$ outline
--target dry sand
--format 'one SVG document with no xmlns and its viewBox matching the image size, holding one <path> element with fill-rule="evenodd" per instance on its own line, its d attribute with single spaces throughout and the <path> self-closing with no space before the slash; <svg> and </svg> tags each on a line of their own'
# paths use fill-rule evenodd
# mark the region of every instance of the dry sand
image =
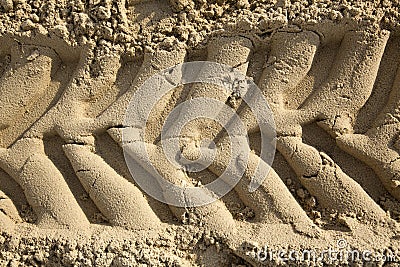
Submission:
<svg viewBox="0 0 400 267">
<path fill-rule="evenodd" d="M 318 252 L 343 245 L 342 250 L 368 251 L 400 258 L 400 111 L 400 5 L 398 1 L 311 1 L 139 0 L 92 0 L 84 1 L 0 0 L 0 266 L 259 266 L 314 266 L 323 263 L 269 261 L 259 262 L 256 251 L 266 246 L 272 249 L 309 249 Z M 209 168 L 197 173 L 187 172 L 169 165 L 159 145 L 162 123 L 176 105 L 190 98 L 201 97 L 215 98 L 235 108 L 247 127 L 252 148 L 245 174 L 233 191 L 211 205 L 184 209 L 166 205 L 150 197 L 135 184 L 126 165 L 121 147 L 128 146 L 134 159 L 140 161 L 142 150 L 121 140 L 125 111 L 133 94 L 145 80 L 161 70 L 182 62 L 206 60 L 225 64 L 252 78 L 263 92 L 272 109 L 277 129 L 277 151 L 271 171 L 257 191 L 249 194 L 247 187 L 260 160 L 260 129 L 247 106 L 242 104 L 240 96 L 228 94 L 210 85 L 193 85 L 189 89 L 178 87 L 158 102 L 147 123 L 146 145 L 155 169 L 171 182 L 198 186 L 214 180 L 223 172 L 230 158 L 229 141 L 215 122 L 204 119 L 192 122 L 183 129 L 182 151 L 186 157 L 196 159 L 199 139 L 208 138 L 216 140 L 218 155 Z M 363 266 L 362 260 L 354 263 L 324 261 L 325 265 Z M 394 263 L 380 261 L 367 266 L 399 266 Z M 151 177 L 151 170 L 142 163 L 142 174 Z"/>
</svg>

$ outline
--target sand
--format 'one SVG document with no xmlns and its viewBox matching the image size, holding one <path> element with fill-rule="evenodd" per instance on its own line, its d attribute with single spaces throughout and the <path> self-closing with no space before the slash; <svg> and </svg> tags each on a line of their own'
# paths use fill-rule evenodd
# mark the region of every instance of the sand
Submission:
<svg viewBox="0 0 400 267">
<path fill-rule="evenodd" d="M 369 266 L 398 266 L 392 260 L 400 261 L 400 145 L 399 141 L 400 123 L 400 4 L 395 1 L 325 1 L 126 0 L 52 1 L 30 0 L 0 0 L 0 266 L 323 266 L 364 266 L 365 258 L 349 262 L 325 259 L 316 261 L 264 259 L 260 253 L 266 246 L 271 250 L 312 250 L 318 253 L 328 250 L 370 252 L 380 257 Z M 242 178 L 232 191 L 215 202 L 206 206 L 185 208 L 165 204 L 149 196 L 133 179 L 124 157 L 124 150 L 136 164 L 135 171 L 151 181 L 156 172 L 173 184 L 200 187 L 215 180 L 223 173 L 231 158 L 230 139 L 220 125 L 211 119 L 202 118 L 189 122 L 178 136 L 182 153 L 189 160 L 199 159 L 201 139 L 214 140 L 217 153 L 213 161 L 198 173 L 171 165 L 161 147 L 160 135 L 167 116 L 181 103 L 197 97 L 214 98 L 237 111 L 249 135 L 250 149 Z M 272 168 L 256 192 L 249 192 L 248 186 L 255 174 L 258 164 L 268 166 L 260 157 L 260 126 L 239 93 L 231 93 L 209 84 L 180 85 L 162 97 L 153 108 L 147 121 L 144 142 L 123 139 L 123 132 L 136 126 L 126 124 L 125 113 L 133 95 L 148 78 L 166 68 L 180 63 L 203 60 L 224 64 L 249 77 L 258 85 L 273 112 L 276 128 L 276 151 Z M 165 199 L 177 198 L 176 191 L 164 191 Z M 143 147 L 147 149 L 150 161 L 146 163 Z M 154 91 L 142 98 L 145 104 Z M 179 118 L 184 119 L 190 113 L 181 113 Z"/>
</svg>

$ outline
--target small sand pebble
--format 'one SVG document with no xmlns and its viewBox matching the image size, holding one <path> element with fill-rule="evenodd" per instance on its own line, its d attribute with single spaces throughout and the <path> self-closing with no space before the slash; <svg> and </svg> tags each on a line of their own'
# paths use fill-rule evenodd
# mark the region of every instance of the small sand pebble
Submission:
<svg viewBox="0 0 400 267">
<path fill-rule="evenodd" d="M 11 0 L 0 0 L 0 4 L 4 9 L 7 12 L 12 10 L 13 8 L 13 1 Z"/>
<path fill-rule="evenodd" d="M 34 50 L 27 58 L 28 61 L 32 61 L 36 59 L 40 54 L 38 50 Z"/>
<path fill-rule="evenodd" d="M 304 199 L 306 195 L 305 191 L 304 190 L 300 188 L 300 189 L 297 190 L 296 193 L 299 198 Z"/>
<path fill-rule="evenodd" d="M 316 205 L 316 201 L 315 197 L 311 196 L 313 197 L 308 198 L 306 202 L 309 207 L 315 207 Z"/>
<path fill-rule="evenodd" d="M 29 19 L 25 20 L 21 25 L 21 29 L 25 31 L 27 31 L 31 30 L 35 28 L 35 24 Z"/>
</svg>

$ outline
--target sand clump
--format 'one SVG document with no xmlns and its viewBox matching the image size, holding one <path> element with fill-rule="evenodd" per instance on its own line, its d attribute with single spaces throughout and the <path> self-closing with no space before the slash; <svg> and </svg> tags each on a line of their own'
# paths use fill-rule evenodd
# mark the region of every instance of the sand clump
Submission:
<svg viewBox="0 0 400 267">
<path fill-rule="evenodd" d="M 198 0 L 140 1 L 136 0 L 116 1 L 101 0 L 79 1 L 2 0 L 0 4 L 0 144 L 0 266 L 259 266 L 312 265 L 312 262 L 261 262 L 256 253 L 265 246 L 275 249 L 311 249 L 318 251 L 337 247 L 338 241 L 344 239 L 349 249 L 365 250 L 399 259 L 400 178 L 398 134 L 400 130 L 398 113 L 400 68 L 399 3 L 392 1 L 204 1 Z M 237 160 L 235 167 L 245 169 L 243 177 L 231 192 L 212 204 L 194 208 L 182 208 L 162 203 L 149 196 L 134 181 L 123 156 L 127 156 L 136 163 L 135 172 L 150 179 L 158 173 L 170 183 L 201 187 L 219 177 L 228 166 L 231 155 L 231 139 L 217 122 L 204 118 L 189 122 L 177 136 L 182 154 L 186 159 L 211 158 L 214 150 L 199 148 L 203 139 L 214 140 L 217 153 L 211 164 L 198 173 L 170 164 L 161 147 L 161 130 L 168 115 L 178 104 L 200 97 L 214 98 L 237 111 L 249 135 L 250 149 L 248 158 Z M 126 124 L 125 113 L 131 98 L 144 82 L 159 71 L 177 64 L 199 60 L 205 60 L 224 64 L 249 77 L 257 84 L 274 114 L 277 150 L 271 170 L 259 188 L 251 194 L 248 189 L 258 164 L 268 167 L 261 157 L 260 125 L 239 91 L 227 91 L 210 84 L 180 85 L 160 99 L 152 109 L 146 124 L 146 136 L 141 140 L 142 128 Z M 162 195 L 167 199 L 179 198 L 185 204 L 190 196 L 166 190 Z M 143 96 L 144 106 L 158 91 L 154 89 Z M 176 122 L 185 121 L 192 113 L 181 112 Z M 135 133 L 127 140 L 122 134 L 129 129 Z M 347 262 L 329 262 L 325 264 L 347 266 Z M 212 75 L 214 69 L 204 69 L 207 74 Z M 171 82 L 162 77 L 159 84 Z M 149 156 L 145 161 L 144 146 Z"/>
</svg>

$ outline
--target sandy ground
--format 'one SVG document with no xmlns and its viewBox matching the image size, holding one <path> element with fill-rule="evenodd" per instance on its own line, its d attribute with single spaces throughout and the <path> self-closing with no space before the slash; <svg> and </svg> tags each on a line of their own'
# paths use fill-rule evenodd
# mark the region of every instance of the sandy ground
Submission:
<svg viewBox="0 0 400 267">
<path fill-rule="evenodd" d="M 400 259 L 400 142 L 400 54 L 399 3 L 395 1 L 291 1 L 123 0 L 119 1 L 97 0 L 82 1 L 0 0 L 0 266 L 352 266 L 395 266 Z M 161 176 L 172 183 L 200 187 L 218 178 L 229 163 L 231 143 L 221 126 L 209 119 L 199 119 L 186 124 L 179 136 L 182 153 L 188 158 L 196 159 L 200 142 L 203 138 L 214 139 L 218 153 L 214 161 L 201 172 L 193 172 L 170 165 L 161 148 L 160 136 L 164 121 L 177 105 L 193 98 L 206 97 L 215 99 L 236 110 L 248 131 L 251 150 L 242 179 L 231 192 L 210 205 L 194 208 L 180 208 L 162 203 L 149 196 L 135 183 L 125 161 L 123 150 L 137 163 L 135 171 L 151 180 L 152 170 L 141 160 L 143 156 L 135 140 L 123 140 L 122 132 L 135 126 L 126 124 L 125 114 L 131 98 L 144 82 L 159 71 L 177 64 L 199 60 L 224 64 L 249 77 L 259 86 L 273 113 L 276 126 L 276 152 L 272 168 L 259 188 L 252 194 L 246 189 L 260 161 L 260 126 L 241 96 L 210 85 L 178 86 L 158 101 L 146 123 L 145 145 L 152 165 Z M 348 261 L 332 256 L 314 260 L 292 259 L 286 261 L 276 255 L 280 250 L 297 252 L 314 251 L 318 257 L 325 251 L 368 254 Z M 273 259 L 264 256 L 267 252 L 275 253 Z"/>
</svg>

